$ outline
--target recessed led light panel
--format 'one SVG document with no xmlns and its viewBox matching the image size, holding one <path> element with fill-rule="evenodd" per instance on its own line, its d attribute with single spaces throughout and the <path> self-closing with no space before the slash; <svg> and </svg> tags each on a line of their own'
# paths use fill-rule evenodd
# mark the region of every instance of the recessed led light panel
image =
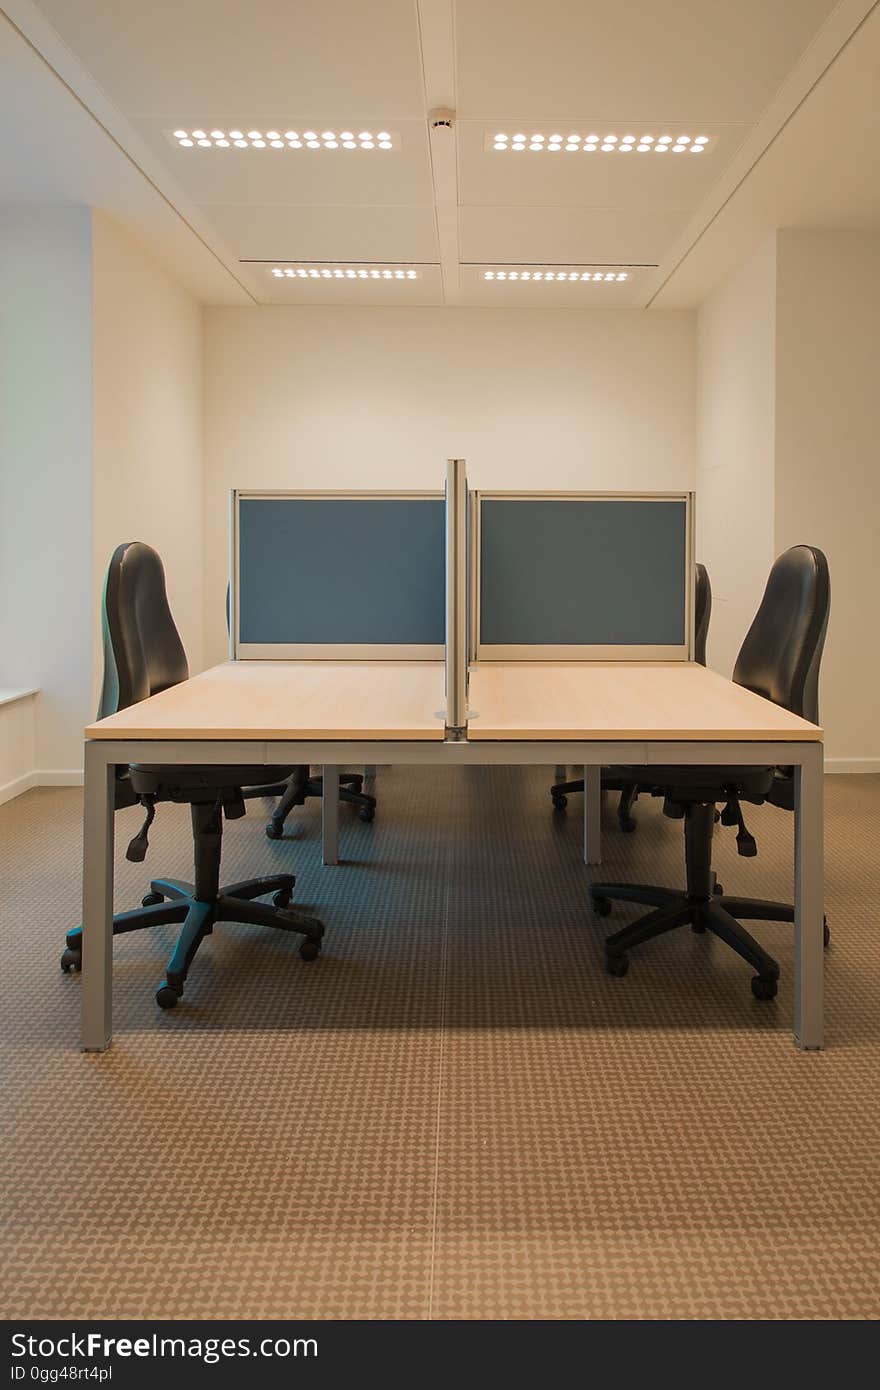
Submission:
<svg viewBox="0 0 880 1390">
<path fill-rule="evenodd" d="M 486 281 L 495 282 L 551 282 L 555 283 L 568 282 L 617 283 L 627 281 L 630 277 L 630 271 L 609 267 L 540 267 L 514 268 L 507 267 L 487 269 L 481 272 L 481 278 Z"/>
<path fill-rule="evenodd" d="M 559 152 L 597 154 L 626 153 L 649 154 L 701 154 L 713 146 L 715 137 L 698 133 L 658 133 L 604 132 L 598 127 L 592 132 L 574 132 L 562 133 L 562 128 L 548 134 L 543 132 L 526 132 L 525 127 L 513 132 L 486 132 L 484 148 L 500 153 L 540 152 L 555 153 Z"/>
<path fill-rule="evenodd" d="M 329 265 L 298 263 L 294 265 L 277 266 L 271 267 L 269 272 L 273 278 L 279 279 L 312 280 L 332 280 L 411 281 L 421 278 L 421 270 L 406 266 L 361 266 Z"/>
<path fill-rule="evenodd" d="M 382 130 L 335 130 L 242 128 L 228 129 L 177 129 L 165 132 L 171 143 L 183 149 L 317 150 L 321 149 L 341 151 L 362 150 L 389 150 L 401 147 L 399 133 Z"/>
</svg>

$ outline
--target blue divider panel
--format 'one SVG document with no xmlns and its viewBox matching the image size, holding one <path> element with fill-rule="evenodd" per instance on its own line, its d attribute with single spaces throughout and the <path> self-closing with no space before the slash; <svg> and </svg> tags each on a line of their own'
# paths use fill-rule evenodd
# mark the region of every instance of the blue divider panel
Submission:
<svg viewBox="0 0 880 1390">
<path fill-rule="evenodd" d="M 677 645 L 686 643 L 686 504 L 684 500 L 524 499 L 485 499 L 481 508 L 481 645 Z"/>
<path fill-rule="evenodd" d="M 442 644 L 444 640 L 445 570 L 443 499 L 356 499 L 242 498 L 239 503 L 239 642 L 247 644 Z"/>
</svg>

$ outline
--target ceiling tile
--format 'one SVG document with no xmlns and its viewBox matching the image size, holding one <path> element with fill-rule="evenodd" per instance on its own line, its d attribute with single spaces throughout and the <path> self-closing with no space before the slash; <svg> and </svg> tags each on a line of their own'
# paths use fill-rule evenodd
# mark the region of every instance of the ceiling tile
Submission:
<svg viewBox="0 0 880 1390">
<path fill-rule="evenodd" d="M 183 148 L 169 138 L 169 122 L 136 120 L 134 126 L 193 200 L 200 203 L 283 204 L 373 204 L 433 205 L 433 198 L 425 122 L 398 122 L 395 130 L 401 139 L 400 147 L 391 150 L 299 149 Z M 254 118 L 214 114 L 201 117 L 204 129 L 252 128 Z M 263 120 L 259 129 L 309 129 L 308 120 L 276 117 Z M 338 128 L 340 123 L 325 118 L 315 123 L 315 129 Z"/>
<path fill-rule="evenodd" d="M 328 110 L 344 121 L 424 115 L 415 5 L 409 0 L 384 0 L 378 5 L 355 0 L 323 0 L 314 4 L 275 0 L 140 0 L 39 0 L 40 8 L 125 114 L 201 121 L 207 111 L 223 111 L 231 101 L 239 111 L 272 113 L 292 105 L 311 116 Z"/>
<path fill-rule="evenodd" d="M 616 209 L 493 207 L 465 206 L 460 209 L 461 257 L 464 262 L 560 263 L 587 264 L 657 264 L 674 235 L 685 225 L 689 215 L 686 210 L 670 210 L 647 213 Z"/>
<path fill-rule="evenodd" d="M 433 262 L 437 260 L 435 226 L 433 208 L 314 206 L 305 207 L 226 204 L 213 204 L 204 209 L 225 241 L 241 260 L 293 259 Z"/>
<path fill-rule="evenodd" d="M 458 4 L 456 14 L 458 109 L 461 119 L 596 119 L 647 122 L 702 119 L 716 123 L 753 123 L 833 8 L 837 0 L 639 0 L 545 0 L 539 5 L 521 0 L 482 0 Z"/>
<path fill-rule="evenodd" d="M 711 135 L 712 143 L 702 154 L 638 152 L 566 151 L 559 152 L 485 148 L 486 123 L 460 123 L 459 128 L 459 184 L 463 204 L 531 205 L 675 209 L 696 207 L 721 174 L 750 127 L 710 128 L 696 120 L 647 130 L 635 125 L 619 125 L 619 135 L 634 134 L 669 135 Z M 606 130 L 599 121 L 566 126 L 566 133 L 585 135 Z"/>
</svg>

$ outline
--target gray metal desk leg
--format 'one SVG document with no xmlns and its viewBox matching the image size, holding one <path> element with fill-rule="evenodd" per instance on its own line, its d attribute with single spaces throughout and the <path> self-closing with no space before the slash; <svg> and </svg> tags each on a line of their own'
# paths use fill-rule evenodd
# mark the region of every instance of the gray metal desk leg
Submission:
<svg viewBox="0 0 880 1390">
<path fill-rule="evenodd" d="M 584 766 L 584 862 L 589 865 L 601 863 L 601 766 Z"/>
<path fill-rule="evenodd" d="M 338 861 L 339 782 L 339 767 L 324 765 L 322 769 L 323 784 L 322 809 L 322 860 L 324 865 L 336 865 Z"/>
<path fill-rule="evenodd" d="M 108 763 L 100 741 L 87 741 L 85 747 L 83 857 L 83 933 L 81 999 L 81 1046 L 84 1051 L 102 1051 L 109 1047 L 112 1034 L 112 917 L 113 911 L 115 766 Z"/>
<path fill-rule="evenodd" d="M 554 771 L 554 778 L 555 782 L 564 782 L 567 778 L 567 765 L 556 765 Z"/>
<path fill-rule="evenodd" d="M 806 1050 L 817 1050 L 823 1047 L 823 1023 L 824 969 L 823 948 L 824 880 L 823 787 L 824 765 L 822 744 L 809 748 L 808 762 L 794 768 L 795 818 L 795 948 L 794 971 L 794 1034 L 796 1046 Z"/>
</svg>

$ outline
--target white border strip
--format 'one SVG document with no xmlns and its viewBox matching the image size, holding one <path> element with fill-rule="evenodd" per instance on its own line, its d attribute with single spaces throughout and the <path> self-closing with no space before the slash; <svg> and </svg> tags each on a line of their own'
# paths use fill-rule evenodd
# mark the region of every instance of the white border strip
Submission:
<svg viewBox="0 0 880 1390">
<path fill-rule="evenodd" d="M 0 805 L 7 803 L 22 794 L 34 788 L 45 787 L 82 787 L 84 778 L 82 769 L 63 769 L 65 770 L 32 771 L 24 774 L 0 787 Z"/>
<path fill-rule="evenodd" d="M 443 645 L 369 644 L 291 644 L 241 643 L 234 659 L 242 660 L 327 661 L 344 661 L 382 660 L 408 662 L 431 661 L 443 661 L 444 649 Z"/>
<path fill-rule="evenodd" d="M 0 707 L 8 706 L 39 693 L 39 688 L 36 687 L 32 688 L 0 688 Z"/>
</svg>

